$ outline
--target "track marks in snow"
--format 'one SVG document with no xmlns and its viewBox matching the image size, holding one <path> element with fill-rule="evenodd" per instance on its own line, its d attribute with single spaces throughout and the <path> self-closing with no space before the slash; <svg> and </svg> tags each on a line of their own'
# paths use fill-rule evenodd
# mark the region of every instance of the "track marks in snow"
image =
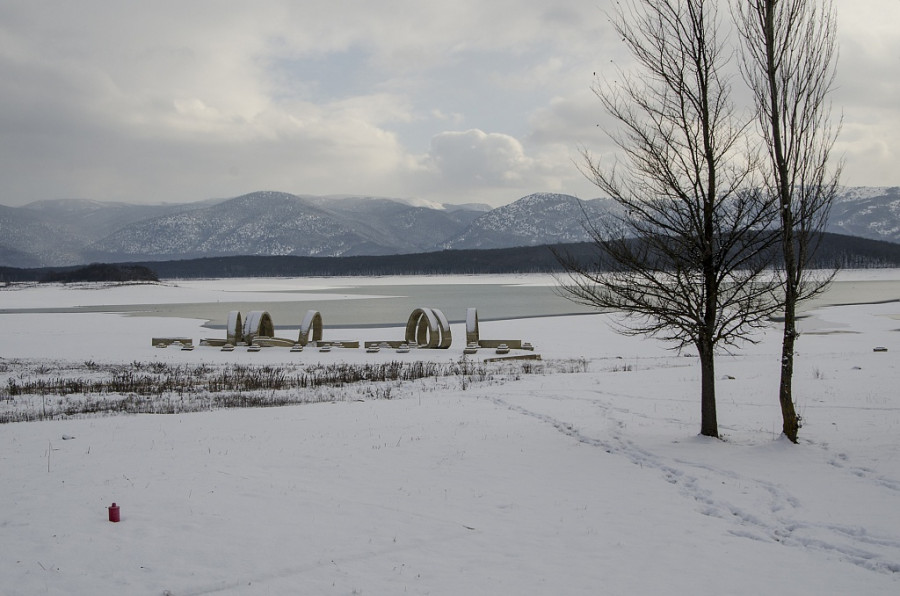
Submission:
<svg viewBox="0 0 900 596">
<path fill-rule="evenodd" d="M 656 453 L 639 445 L 627 435 L 627 424 L 617 417 L 624 415 L 641 417 L 640 413 L 606 403 L 605 399 L 622 397 L 598 393 L 598 398 L 590 401 L 602 415 L 606 432 L 604 436 L 592 436 L 581 430 L 577 424 L 554 416 L 533 406 L 527 407 L 501 398 L 485 396 L 496 405 L 540 421 L 583 444 L 600 449 L 611 455 L 625 458 L 632 463 L 658 472 L 663 480 L 675 486 L 684 497 L 695 502 L 697 513 L 722 520 L 732 526 L 726 532 L 736 537 L 813 550 L 871 571 L 891 574 L 900 573 L 900 537 L 857 527 L 844 526 L 825 520 L 803 519 L 811 513 L 793 493 L 778 483 L 736 472 L 721 466 Z M 826 462 L 835 468 L 845 469 L 851 475 L 892 491 L 900 491 L 900 482 L 879 475 L 875 470 L 859 466 L 847 466 L 848 456 L 839 454 Z M 567 396 L 553 393 L 540 393 L 540 399 L 555 402 L 570 400 Z M 740 503 L 757 503 L 763 498 L 768 504 L 764 509 L 769 515 L 758 515 L 759 506 L 745 507 Z"/>
<path fill-rule="evenodd" d="M 879 474 L 876 470 L 863 466 L 859 466 L 849 465 L 849 458 L 847 454 L 843 453 L 838 453 L 827 462 L 835 468 L 844 470 L 854 477 L 867 481 L 873 484 L 891 491 L 900 492 L 900 481 Z M 827 445 L 822 446 L 827 449 Z"/>
</svg>

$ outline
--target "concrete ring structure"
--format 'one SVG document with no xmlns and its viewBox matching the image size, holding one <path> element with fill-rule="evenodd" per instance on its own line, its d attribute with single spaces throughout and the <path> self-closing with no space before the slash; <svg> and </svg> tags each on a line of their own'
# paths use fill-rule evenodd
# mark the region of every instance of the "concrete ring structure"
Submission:
<svg viewBox="0 0 900 596">
<path fill-rule="evenodd" d="M 445 349 L 449 348 L 452 342 L 452 336 L 449 322 L 442 311 L 433 307 L 432 310 L 433 314 L 437 317 L 439 326 L 441 331 L 441 338 L 438 348 Z"/>
<path fill-rule="evenodd" d="M 309 333 L 312 332 L 312 339 L 313 343 L 322 341 L 323 335 L 323 324 L 321 314 L 315 310 L 309 310 L 305 315 L 300 327 L 298 342 L 301 345 L 306 346 L 310 340 Z"/>
<path fill-rule="evenodd" d="M 266 311 L 252 311 L 248 313 L 243 329 L 243 340 L 248 344 L 252 344 L 255 337 L 274 337 L 274 325 L 270 314 Z"/>
<path fill-rule="evenodd" d="M 468 345 L 473 343 L 478 344 L 480 337 L 477 309 L 473 307 L 467 308 L 466 323 L 466 344 Z"/>
<path fill-rule="evenodd" d="M 239 311 L 230 311 L 228 315 L 226 331 L 226 343 L 233 345 L 236 345 L 243 340 L 243 328 L 241 315 Z"/>
<path fill-rule="evenodd" d="M 424 348 L 437 348 L 446 349 L 451 345 L 452 337 L 448 321 L 440 310 L 431 308 L 417 308 L 411 314 L 407 323 L 405 337 L 408 344 L 417 345 Z"/>
<path fill-rule="evenodd" d="M 405 339 L 409 344 L 432 348 L 436 347 L 439 339 L 439 330 L 436 319 L 430 309 L 426 308 L 417 308 L 411 314 L 408 320 L 406 328 Z"/>
</svg>

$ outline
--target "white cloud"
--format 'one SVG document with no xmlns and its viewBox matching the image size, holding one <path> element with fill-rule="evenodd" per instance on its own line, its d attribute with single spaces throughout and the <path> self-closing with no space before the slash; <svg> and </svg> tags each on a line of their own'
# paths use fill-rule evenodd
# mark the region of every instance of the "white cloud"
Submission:
<svg viewBox="0 0 900 596">
<path fill-rule="evenodd" d="M 430 150 L 421 163 L 427 168 L 418 176 L 422 194 L 438 200 L 453 199 L 464 202 L 483 202 L 499 205 L 537 191 L 564 192 L 581 196 L 595 196 L 596 191 L 578 172 L 573 162 L 573 151 L 559 144 L 535 148 L 531 155 L 515 137 L 500 133 L 489 133 L 476 129 L 441 132 L 432 139 Z M 440 192 L 428 191 L 428 187 L 441 189 Z"/>
<path fill-rule="evenodd" d="M 900 31 L 896 25 L 900 18 L 900 0 L 882 0 L 867 2 L 854 2 L 850 0 L 837 0 L 840 54 L 833 106 L 837 117 L 843 115 L 843 126 L 834 150 L 846 160 L 841 182 L 848 185 L 900 186 L 900 172 L 897 165 L 900 161 L 900 111 L 897 107 L 900 103 Z"/>
<path fill-rule="evenodd" d="M 511 136 L 495 133 L 488 134 L 474 129 L 463 132 L 445 132 L 433 137 L 430 157 L 443 179 L 455 185 L 462 186 L 508 185 L 519 183 L 534 166 L 534 161 L 526 157 L 520 142 Z"/>
<path fill-rule="evenodd" d="M 79 196 L 104 200 L 191 201 L 267 188 L 300 193 L 333 194 L 349 193 L 504 203 L 539 189 L 591 194 L 572 161 L 581 143 L 598 153 L 610 148 L 597 126 L 603 116 L 589 89 L 594 73 L 622 55 L 619 40 L 609 34 L 604 2 L 515 0 L 441 2 L 421 0 L 314 2 L 310 0 L 205 0 L 152 2 L 7 0 L 0 5 L 0 177 L 4 182 L 0 203 L 9 205 L 47 198 Z M 847 179 L 854 184 L 897 184 L 895 139 L 900 137 L 897 112 L 900 48 L 893 24 L 900 18 L 900 1 L 878 0 L 862 3 L 838 0 L 844 45 L 835 103 L 846 115 L 840 150 L 847 152 Z"/>
</svg>

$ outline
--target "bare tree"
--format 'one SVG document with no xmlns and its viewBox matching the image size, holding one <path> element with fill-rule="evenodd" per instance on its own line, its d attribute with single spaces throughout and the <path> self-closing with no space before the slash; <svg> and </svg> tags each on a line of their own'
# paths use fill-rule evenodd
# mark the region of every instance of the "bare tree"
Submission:
<svg viewBox="0 0 900 596">
<path fill-rule="evenodd" d="M 801 420 L 795 409 L 792 392 L 795 342 L 797 338 L 796 311 L 798 303 L 823 291 L 834 274 L 812 273 L 810 266 L 837 190 L 840 166 L 828 167 L 838 127 L 831 124 L 828 98 L 835 76 L 836 48 L 835 18 L 830 1 L 790 0 L 735 0 L 733 6 L 744 47 L 741 67 L 744 78 L 753 92 L 759 125 L 768 157 L 764 187 L 779 209 L 784 281 L 784 320 L 779 398 L 783 417 L 783 432 L 793 442 L 797 442 Z"/>
<path fill-rule="evenodd" d="M 610 220 L 588 222 L 597 251 L 597 261 L 587 265 L 567 255 L 557 255 L 569 277 L 559 285 L 564 295 L 577 302 L 624 313 L 622 333 L 650 335 L 674 342 L 677 350 L 691 346 L 697 350 L 701 372 L 701 435 L 718 436 L 715 389 L 715 354 L 717 346 L 730 346 L 745 338 L 753 328 L 764 325 L 775 306 L 766 253 L 774 243 L 770 227 L 776 216 L 764 196 L 748 190 L 756 165 L 744 146 L 746 126 L 738 121 L 730 98 L 731 88 L 725 69 L 731 56 L 720 36 L 720 22 L 713 0 L 633 0 L 621 2 L 613 23 L 639 66 L 635 74 L 617 73 L 614 81 L 598 82 L 593 89 L 618 127 L 609 134 L 624 156 L 623 162 L 607 168 L 584 150 L 585 174 L 620 207 Z"/>
</svg>

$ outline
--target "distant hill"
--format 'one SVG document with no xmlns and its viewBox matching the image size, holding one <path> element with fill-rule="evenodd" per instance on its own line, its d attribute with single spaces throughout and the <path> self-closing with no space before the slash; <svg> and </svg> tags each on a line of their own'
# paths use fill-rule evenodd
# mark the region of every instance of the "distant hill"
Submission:
<svg viewBox="0 0 900 596">
<path fill-rule="evenodd" d="M 200 203 L 145 206 L 77 200 L 44 201 L 17 208 L 0 206 L 0 265 L 18 267 L 65 266 L 95 262 L 121 262 L 140 259 L 158 260 L 237 255 L 279 255 L 322 256 L 395 254 L 433 250 L 450 237 L 459 233 L 491 207 L 478 204 L 456 205 L 421 205 L 401 200 L 369 197 L 312 197 L 265 191 L 225 200 L 207 201 Z"/>
<path fill-rule="evenodd" d="M 610 199 L 598 199 L 584 201 L 570 195 L 551 193 L 534 193 L 509 204 L 492 210 L 478 217 L 464 231 L 443 244 L 444 249 L 481 249 L 590 241 L 590 236 L 582 224 L 585 218 L 600 218 L 617 207 Z"/>
<path fill-rule="evenodd" d="M 23 267 L 31 267 L 59 263 L 66 264 L 81 262 L 80 251 L 84 243 L 71 229 L 64 218 L 47 218 L 36 212 L 23 208 L 13 208 L 0 205 L 0 259 L 0 263 Z"/>
<path fill-rule="evenodd" d="M 900 242 L 900 187 L 883 188 L 873 187 L 845 188 L 838 196 L 832 207 L 826 231 L 879 240 L 894 242 Z"/>
<path fill-rule="evenodd" d="M 19 268 L 74 266 L 97 262 L 163 261 L 234 256 L 348 257 L 430 253 L 446 250 L 497 249 L 589 241 L 584 224 L 614 213 L 617 207 L 610 199 L 585 200 L 559 193 L 535 193 L 496 209 L 480 204 L 446 205 L 377 197 L 341 196 L 322 197 L 267 191 L 189 204 L 136 205 L 79 200 L 44 201 L 17 208 L 0 206 L 0 265 Z M 858 188 L 843 189 L 835 202 L 826 231 L 900 244 L 900 188 Z"/>
<path fill-rule="evenodd" d="M 109 261 L 138 258 L 156 260 L 221 255 L 283 255 L 314 254 L 329 256 L 342 254 L 367 240 L 343 220 L 301 198 L 286 193 L 261 192 L 239 197 L 209 206 L 132 223 L 89 245 L 87 249 L 92 259 Z"/>
</svg>

